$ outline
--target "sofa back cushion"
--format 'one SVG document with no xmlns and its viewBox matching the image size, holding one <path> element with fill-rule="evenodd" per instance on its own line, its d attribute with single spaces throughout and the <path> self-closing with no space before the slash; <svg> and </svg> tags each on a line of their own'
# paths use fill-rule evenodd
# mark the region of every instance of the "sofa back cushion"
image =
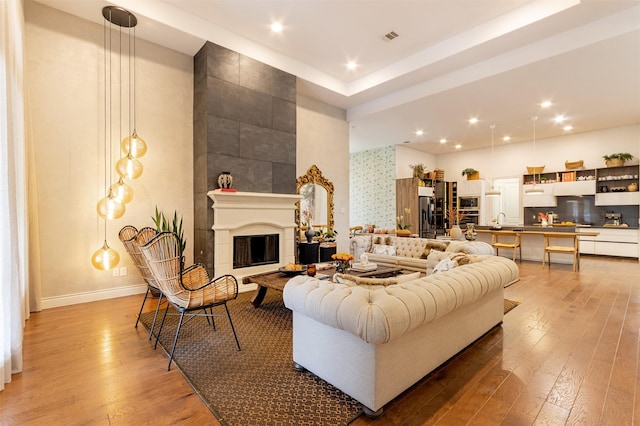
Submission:
<svg viewBox="0 0 640 426">
<path fill-rule="evenodd" d="M 372 242 L 371 250 L 373 250 L 373 245 L 377 244 L 382 245 L 394 245 L 396 238 L 394 235 L 378 234 L 371 236 L 371 244 Z"/>
<path fill-rule="evenodd" d="M 404 238 L 396 238 L 395 243 L 396 249 L 396 253 L 398 256 L 414 258 L 421 258 L 427 241 L 426 239 L 418 238 Z"/>
<path fill-rule="evenodd" d="M 489 244 L 485 242 L 479 241 L 451 241 L 451 242 L 446 249 L 447 252 L 452 252 L 457 253 L 461 252 L 466 254 L 489 255 L 495 255 L 493 247 Z"/>
</svg>

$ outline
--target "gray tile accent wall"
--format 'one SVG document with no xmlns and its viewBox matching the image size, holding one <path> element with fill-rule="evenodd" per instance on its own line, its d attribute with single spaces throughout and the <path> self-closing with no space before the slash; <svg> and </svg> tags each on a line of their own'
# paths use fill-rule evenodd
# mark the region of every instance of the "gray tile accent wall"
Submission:
<svg viewBox="0 0 640 426">
<path fill-rule="evenodd" d="M 220 46 L 207 42 L 194 57 L 194 260 L 206 264 L 209 274 L 216 274 L 213 270 L 214 242 L 212 202 L 206 195 L 209 190 L 217 188 L 217 177 L 223 171 L 230 171 L 234 179 L 233 187 L 240 191 L 252 192 L 296 194 L 296 77 L 292 75 Z"/>
</svg>

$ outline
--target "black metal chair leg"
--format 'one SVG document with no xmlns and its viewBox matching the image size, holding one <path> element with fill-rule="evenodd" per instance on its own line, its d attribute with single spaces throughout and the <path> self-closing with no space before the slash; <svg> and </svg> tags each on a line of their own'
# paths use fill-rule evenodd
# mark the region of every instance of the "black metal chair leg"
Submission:
<svg viewBox="0 0 640 426">
<path fill-rule="evenodd" d="M 209 311 L 211 316 L 212 326 L 214 331 L 216 331 L 215 318 L 214 314 L 213 313 L 213 307 L 209 307 Z M 206 310 L 205 311 L 206 313 Z"/>
<path fill-rule="evenodd" d="M 146 302 L 148 296 L 150 292 L 150 288 L 148 286 L 141 306 L 139 312 L 136 322 L 134 327 L 137 328 L 140 317 L 142 313 L 143 308 Z"/>
<path fill-rule="evenodd" d="M 167 303 L 167 304 L 159 330 L 156 336 L 156 340 L 154 345 L 154 349 L 158 348 L 157 347 L 158 342 L 160 334 L 161 334 L 165 321 L 168 311 L 169 307 L 169 303 Z"/>
<path fill-rule="evenodd" d="M 226 302 L 224 302 L 225 309 L 227 313 L 228 318 L 233 332 L 237 345 L 238 350 L 240 351 L 241 349 L 237 335 L 231 318 L 230 313 L 227 306 Z"/>
<path fill-rule="evenodd" d="M 179 322 L 174 339 L 173 346 L 171 351 L 169 360 L 167 368 L 167 371 L 169 371 L 174 353 L 177 343 L 184 316 L 185 312 L 186 311 L 182 311 Z"/>
<path fill-rule="evenodd" d="M 161 291 L 158 299 L 158 303 L 156 307 L 153 320 L 150 329 L 149 336 L 149 340 L 151 340 L 153 335 L 153 332 L 157 318 L 159 310 L 162 301 L 163 295 Z"/>
</svg>

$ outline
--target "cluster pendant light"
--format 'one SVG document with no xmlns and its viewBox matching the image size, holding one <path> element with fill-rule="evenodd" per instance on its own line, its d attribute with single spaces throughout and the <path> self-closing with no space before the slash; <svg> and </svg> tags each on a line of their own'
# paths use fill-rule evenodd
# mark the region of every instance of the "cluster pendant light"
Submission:
<svg viewBox="0 0 640 426">
<path fill-rule="evenodd" d="M 493 123 L 491 126 L 490 124 L 491 134 L 491 155 L 492 167 L 495 172 L 496 168 L 495 170 L 494 151 L 494 131 L 496 126 Z M 490 190 L 487 190 L 485 193 L 486 196 L 497 196 L 501 195 L 501 191 L 499 189 L 495 189 L 494 184 L 492 178 L 492 184 Z"/>
<path fill-rule="evenodd" d="M 536 173 L 537 166 L 534 170 L 533 179 L 533 183 L 532 187 L 525 190 L 525 194 L 543 194 L 544 192 L 542 188 L 536 186 Z M 533 151 L 534 160 L 536 157 L 536 124 L 538 117 L 534 115 L 531 119 L 533 124 Z"/>
<path fill-rule="evenodd" d="M 147 150 L 146 142 L 138 136 L 135 127 L 135 27 L 137 23 L 136 17 L 125 9 L 114 6 L 107 6 L 102 9 L 102 14 L 104 18 L 104 55 L 105 101 L 105 133 L 104 178 L 106 190 L 106 196 L 97 203 L 97 213 L 104 221 L 104 242 L 101 248 L 94 252 L 91 259 L 93 266 L 100 270 L 109 270 L 117 265 L 120 257 L 117 251 L 109 247 L 106 236 L 107 221 L 117 219 L 123 216 L 126 210 L 125 205 L 133 200 L 133 189 L 124 181 L 138 178 L 142 174 L 143 168 L 138 158 L 144 155 Z M 124 88 L 122 81 L 122 28 L 129 28 L 128 41 L 129 45 L 128 54 L 128 99 L 128 112 L 129 132 L 119 145 L 123 155 L 116 163 L 115 169 L 120 178 L 113 184 L 112 179 L 113 174 L 108 171 L 111 165 L 112 143 L 112 100 L 116 95 L 120 102 L 119 108 L 120 120 L 120 134 L 122 134 L 122 92 Z M 113 66 L 113 52 L 112 45 L 113 25 L 118 26 L 119 41 L 118 46 L 118 69 L 114 71 Z M 114 75 L 117 75 L 120 94 L 114 94 L 112 80 Z M 133 115 L 133 132 L 131 132 L 131 125 Z M 133 62 L 131 44 L 133 40 Z M 130 35 L 133 28 L 133 36 Z M 131 73 L 133 67 L 133 79 Z"/>
</svg>

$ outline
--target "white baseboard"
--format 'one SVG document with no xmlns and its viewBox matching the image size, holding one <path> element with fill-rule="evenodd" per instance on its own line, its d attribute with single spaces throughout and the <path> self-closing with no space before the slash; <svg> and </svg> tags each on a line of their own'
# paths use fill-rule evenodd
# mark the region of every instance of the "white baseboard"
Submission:
<svg viewBox="0 0 640 426">
<path fill-rule="evenodd" d="M 46 309 L 64 306 L 90 302 L 127 296 L 146 293 L 147 288 L 147 284 L 139 284 L 102 290 L 58 296 L 43 298 L 41 305 L 42 309 Z"/>
</svg>

